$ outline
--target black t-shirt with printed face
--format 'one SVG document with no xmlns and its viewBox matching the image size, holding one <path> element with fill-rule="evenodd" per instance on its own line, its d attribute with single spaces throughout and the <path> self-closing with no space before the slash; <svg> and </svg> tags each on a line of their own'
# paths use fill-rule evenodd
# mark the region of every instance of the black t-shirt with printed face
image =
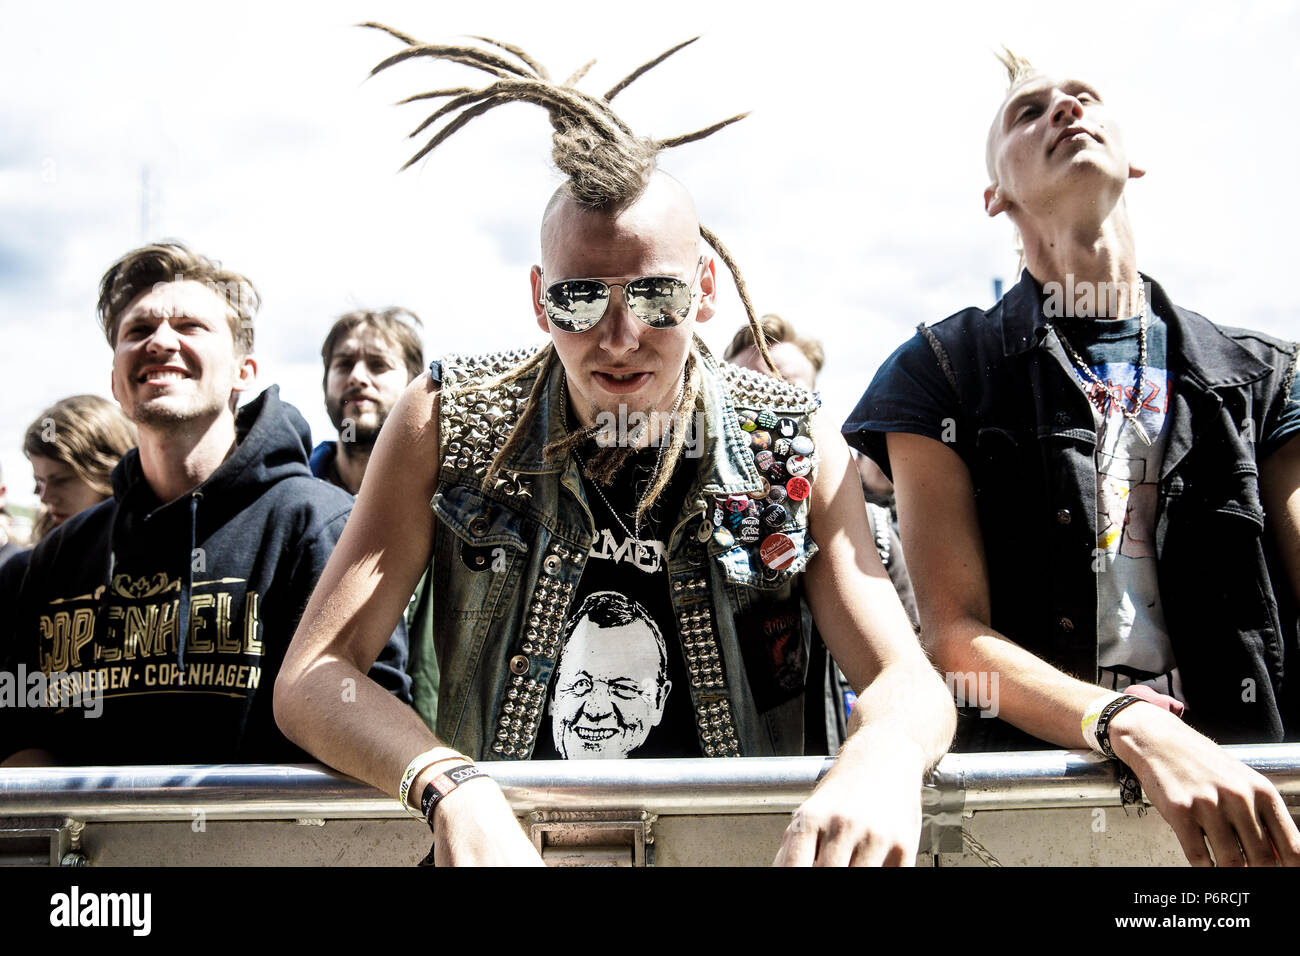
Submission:
<svg viewBox="0 0 1300 956">
<path fill-rule="evenodd" d="M 690 700 L 689 686 L 670 601 L 667 549 L 694 471 L 691 459 L 681 459 L 671 482 L 640 525 L 640 542 L 634 541 L 636 507 L 652 478 L 660 450 L 649 448 L 634 453 L 608 488 L 583 477 L 584 488 L 595 523 L 596 537 L 572 602 L 533 757 L 537 759 L 604 759 L 624 757 L 691 757 L 701 755 Z M 578 456 L 585 462 L 596 449 L 592 442 Z"/>
</svg>

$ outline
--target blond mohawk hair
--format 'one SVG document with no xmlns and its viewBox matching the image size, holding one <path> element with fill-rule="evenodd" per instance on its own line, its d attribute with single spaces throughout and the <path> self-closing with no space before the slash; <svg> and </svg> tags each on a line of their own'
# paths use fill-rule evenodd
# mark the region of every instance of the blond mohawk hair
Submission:
<svg viewBox="0 0 1300 956">
<path fill-rule="evenodd" d="M 617 209 L 632 203 L 643 193 L 655 169 L 658 152 L 704 138 L 748 116 L 743 112 L 696 131 L 664 139 L 637 137 L 612 109 L 609 101 L 639 77 L 700 37 L 679 43 L 637 68 L 599 97 L 579 91 L 575 85 L 596 61 L 590 61 L 561 83 L 552 80 L 548 71 L 519 47 L 483 36 L 470 38 L 496 49 L 486 50 L 470 45 L 427 44 L 383 24 L 368 22 L 359 26 L 383 31 L 407 46 L 381 62 L 371 72 L 371 76 L 414 57 L 428 57 L 456 62 L 492 75 L 493 81 L 481 87 L 451 87 L 416 94 L 401 100 L 399 104 L 436 99 L 448 100 L 411 132 L 411 138 L 443 123 L 401 168 L 407 169 L 472 120 L 498 106 L 514 102 L 531 102 L 547 110 L 554 131 L 552 157 L 557 167 L 566 177 L 565 189 L 576 202 L 595 209 Z M 775 376 L 779 377 L 739 268 L 717 236 L 701 224 L 700 234 L 731 272 L 759 353 Z"/>
<path fill-rule="evenodd" d="M 994 52 L 995 56 L 1007 71 L 1009 89 L 1038 72 L 1034 66 L 1026 59 L 1015 54 L 1003 44 L 1002 52 Z"/>
</svg>

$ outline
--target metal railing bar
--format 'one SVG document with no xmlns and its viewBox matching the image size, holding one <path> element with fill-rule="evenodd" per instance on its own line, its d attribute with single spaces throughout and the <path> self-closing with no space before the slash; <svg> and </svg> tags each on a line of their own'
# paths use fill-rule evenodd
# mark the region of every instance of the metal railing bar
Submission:
<svg viewBox="0 0 1300 956">
<path fill-rule="evenodd" d="M 86 821 L 151 821 L 190 820 L 200 809 L 208 819 L 233 820 L 399 818 L 405 815 L 393 799 L 358 781 L 314 765 L 221 765 L 0 769 L 0 817 L 58 815 Z M 642 809 L 659 814 L 722 814 L 787 813 L 798 807 L 831 764 L 829 757 L 787 757 L 779 758 L 506 762 L 485 764 L 519 814 L 541 809 Z M 1012 810 L 1120 805 L 1113 763 L 1081 751 L 1038 751 L 994 754 L 949 754 L 936 772 L 941 789 L 929 788 L 925 803 L 935 804 L 942 793 L 962 792 L 965 811 Z M 1300 803 L 1300 743 L 1232 746 L 1226 750 L 1269 778 L 1290 803 Z"/>
</svg>

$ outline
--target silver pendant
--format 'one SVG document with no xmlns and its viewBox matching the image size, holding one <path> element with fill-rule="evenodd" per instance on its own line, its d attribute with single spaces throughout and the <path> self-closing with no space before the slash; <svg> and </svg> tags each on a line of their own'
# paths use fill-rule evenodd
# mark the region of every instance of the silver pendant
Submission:
<svg viewBox="0 0 1300 956">
<path fill-rule="evenodd" d="M 1138 437 L 1146 446 L 1150 446 L 1152 442 L 1148 433 L 1136 417 L 1128 419 L 1131 423 Z"/>
</svg>

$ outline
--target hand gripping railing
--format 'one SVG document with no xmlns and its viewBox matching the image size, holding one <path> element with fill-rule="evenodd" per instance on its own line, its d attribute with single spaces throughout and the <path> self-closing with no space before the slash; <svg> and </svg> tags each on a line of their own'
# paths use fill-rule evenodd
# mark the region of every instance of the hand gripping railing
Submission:
<svg viewBox="0 0 1300 956">
<path fill-rule="evenodd" d="M 385 818 L 404 815 L 394 799 L 357 780 L 311 765 L 217 765 L 0 769 L 0 817 L 63 816 L 86 822 L 189 820 L 197 807 L 210 819 Z M 639 808 L 658 814 L 728 814 L 787 813 L 797 808 L 832 762 L 828 757 L 783 758 L 501 762 L 486 765 L 518 815 L 537 810 L 597 810 Z M 951 754 L 943 759 L 922 792 L 928 815 L 968 811 L 1118 806 L 1121 801 L 1113 763 L 1080 751 L 1034 751 L 1013 753 Z M 1300 805 L 1300 743 L 1229 746 L 1226 751 L 1266 776 L 1292 805 Z"/>
</svg>

